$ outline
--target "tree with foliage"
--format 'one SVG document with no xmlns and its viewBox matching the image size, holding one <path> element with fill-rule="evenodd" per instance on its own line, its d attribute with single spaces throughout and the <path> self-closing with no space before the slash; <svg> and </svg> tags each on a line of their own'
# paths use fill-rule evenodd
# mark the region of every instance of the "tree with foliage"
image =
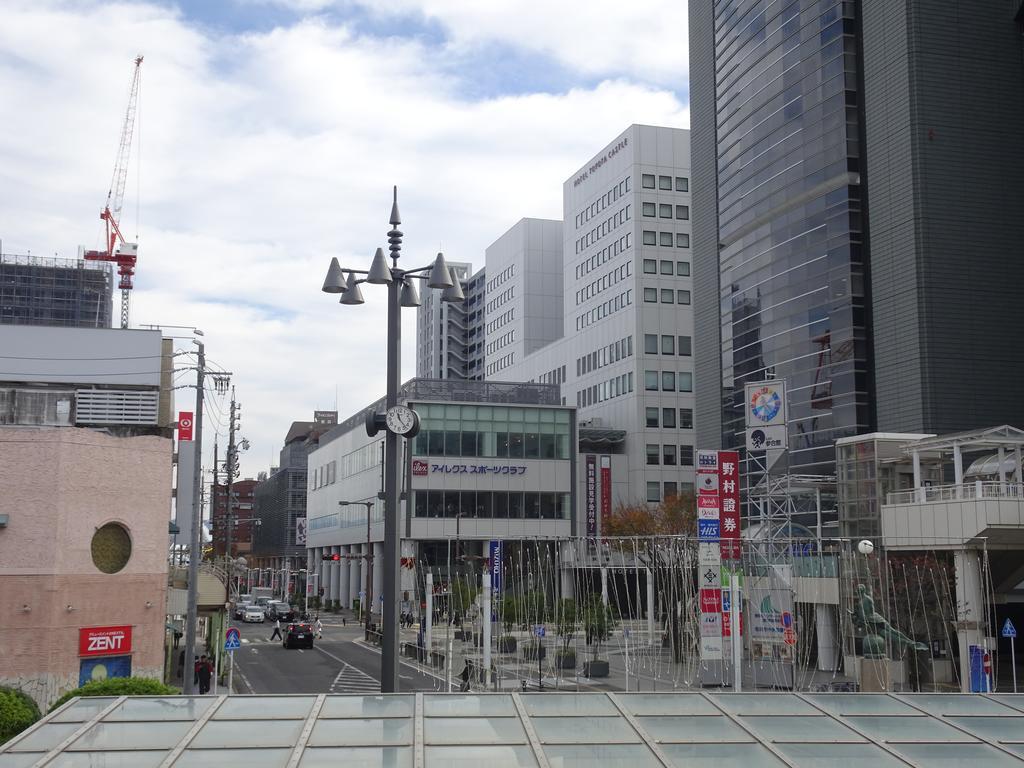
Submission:
<svg viewBox="0 0 1024 768">
<path fill-rule="evenodd" d="M 0 686 L 0 745 L 26 729 L 40 719 L 40 711 L 34 700 L 22 691 L 10 687 Z"/>
<path fill-rule="evenodd" d="M 451 585 L 451 605 L 453 614 L 462 620 L 473 604 L 479 591 L 478 588 L 467 580 L 456 578 Z"/>
<path fill-rule="evenodd" d="M 593 654 L 595 659 L 599 656 L 602 643 L 608 639 L 615 624 L 615 618 L 610 606 L 605 603 L 600 594 L 591 594 L 583 606 L 582 621 L 586 634 L 587 645 L 593 647 Z"/>
<path fill-rule="evenodd" d="M 603 525 L 602 534 L 609 537 L 682 536 L 697 537 L 697 518 L 694 494 L 687 493 L 670 497 L 656 506 L 641 503 L 621 504 Z"/>
<path fill-rule="evenodd" d="M 78 688 L 67 692 L 58 699 L 50 708 L 51 712 L 70 699 L 76 697 L 86 697 L 101 696 L 105 697 L 124 696 L 162 696 L 175 695 L 179 693 L 176 689 L 166 685 L 154 678 L 129 677 L 127 678 L 110 678 L 103 680 L 93 680 Z"/>
<path fill-rule="evenodd" d="M 531 625 L 536 625 L 543 624 L 546 620 L 548 616 L 548 611 L 547 598 L 544 592 L 539 590 L 535 590 L 524 593 L 520 600 L 520 622 L 525 628 Z"/>
<path fill-rule="evenodd" d="M 563 651 L 568 652 L 570 643 L 580 623 L 580 616 L 576 601 L 571 598 L 564 598 L 556 604 L 555 629 L 557 634 L 563 640 Z"/>
<path fill-rule="evenodd" d="M 498 605 L 498 613 L 506 635 L 510 635 L 515 625 L 521 622 L 521 605 L 519 599 L 509 594 L 502 597 Z"/>
</svg>

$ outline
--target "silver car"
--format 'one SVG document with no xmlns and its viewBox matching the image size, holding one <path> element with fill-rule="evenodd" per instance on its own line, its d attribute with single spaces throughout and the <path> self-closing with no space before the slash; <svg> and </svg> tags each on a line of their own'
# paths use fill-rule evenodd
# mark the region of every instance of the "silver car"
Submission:
<svg viewBox="0 0 1024 768">
<path fill-rule="evenodd" d="M 265 616 L 262 608 L 254 605 L 250 605 L 245 607 L 244 613 L 242 618 L 243 622 L 250 623 L 264 623 Z"/>
</svg>

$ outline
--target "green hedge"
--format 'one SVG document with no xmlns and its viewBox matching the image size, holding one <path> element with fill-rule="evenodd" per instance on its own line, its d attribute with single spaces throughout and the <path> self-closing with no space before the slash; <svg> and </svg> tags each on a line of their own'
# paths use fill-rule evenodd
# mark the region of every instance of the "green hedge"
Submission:
<svg viewBox="0 0 1024 768">
<path fill-rule="evenodd" d="M 0 685 L 0 746 L 4 743 L 33 724 L 41 718 L 40 711 L 34 700 L 22 691 Z"/>
<path fill-rule="evenodd" d="M 129 677 L 131 678 L 114 678 L 91 681 L 79 688 L 69 691 L 60 697 L 51 707 L 49 711 L 52 711 L 74 697 L 138 695 L 139 696 L 155 696 L 176 695 L 178 691 L 153 678 Z"/>
</svg>

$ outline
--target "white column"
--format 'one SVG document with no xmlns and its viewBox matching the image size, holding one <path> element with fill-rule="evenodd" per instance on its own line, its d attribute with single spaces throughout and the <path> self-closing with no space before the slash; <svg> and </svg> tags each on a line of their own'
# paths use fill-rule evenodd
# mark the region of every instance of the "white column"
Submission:
<svg viewBox="0 0 1024 768">
<path fill-rule="evenodd" d="M 601 593 L 602 603 L 607 606 L 608 603 L 608 594 L 607 571 L 606 567 L 602 567 L 600 571 L 601 581 Z"/>
<path fill-rule="evenodd" d="M 428 571 L 425 576 L 425 609 L 426 613 L 424 619 L 425 625 L 424 632 L 425 662 L 431 664 L 430 654 L 432 647 L 433 611 L 433 573 Z"/>
<path fill-rule="evenodd" d="M 376 613 L 381 613 L 383 604 L 380 598 L 383 596 L 384 556 L 384 549 L 382 541 L 372 543 L 374 561 L 373 578 L 373 605 L 372 610 Z M 390 600 L 394 599 L 394 595 L 388 595 L 385 599 Z"/>
<path fill-rule="evenodd" d="M 920 452 L 914 449 L 912 453 L 913 473 L 913 482 L 915 491 L 915 495 L 920 503 L 925 502 L 921 473 Z"/>
<path fill-rule="evenodd" d="M 339 600 L 345 608 L 351 607 L 350 592 L 350 565 L 348 560 L 342 558 L 337 567 L 339 571 Z M 348 546 L 340 547 L 343 558 L 348 554 Z"/>
<path fill-rule="evenodd" d="M 492 625 L 491 608 L 492 604 L 491 585 L 491 573 L 484 571 L 482 579 L 482 600 L 483 614 L 482 618 L 483 636 L 483 658 L 485 690 L 490 690 L 491 684 L 491 639 Z"/>
<path fill-rule="evenodd" d="M 561 566 L 560 578 L 561 582 L 561 596 L 564 598 L 575 598 L 575 554 L 572 550 L 571 544 L 567 543 L 561 544 L 562 552 L 560 560 Z"/>
<path fill-rule="evenodd" d="M 1015 462 L 1014 480 L 1018 485 L 1024 482 L 1024 478 L 1022 478 L 1022 455 L 1021 446 L 1017 445 L 1014 450 Z M 1020 492 L 1020 488 L 1017 491 L 1019 498 Z"/>
<path fill-rule="evenodd" d="M 358 545 L 349 545 L 349 552 L 351 559 L 349 560 L 350 566 L 350 579 L 349 606 L 351 607 L 353 601 L 359 597 L 359 593 L 361 589 L 361 580 L 362 562 L 358 556 L 360 553 Z"/>
<path fill-rule="evenodd" d="M 836 613 L 835 606 L 827 604 L 816 604 L 815 609 L 815 616 L 816 626 L 818 667 L 819 671 L 834 672 L 838 667 L 838 647 Z"/>
<path fill-rule="evenodd" d="M 652 570 L 648 568 L 646 571 L 646 597 L 647 619 L 648 641 L 649 645 L 655 646 L 655 601 L 654 588 L 655 590 L 654 578 Z"/>
<path fill-rule="evenodd" d="M 958 637 L 962 693 L 970 693 L 970 660 L 969 645 L 984 646 L 983 624 L 984 614 L 981 568 L 978 552 L 973 550 L 961 550 L 954 553 L 956 593 Z"/>
<path fill-rule="evenodd" d="M 962 456 L 959 444 L 954 444 L 953 448 L 954 470 L 956 489 L 956 498 L 962 498 L 963 471 Z"/>
<path fill-rule="evenodd" d="M 1003 446 L 999 446 L 998 451 L 998 470 L 999 488 L 1000 496 L 1005 496 L 1006 492 L 1006 476 L 1004 467 L 1005 455 L 1005 449 Z"/>
</svg>

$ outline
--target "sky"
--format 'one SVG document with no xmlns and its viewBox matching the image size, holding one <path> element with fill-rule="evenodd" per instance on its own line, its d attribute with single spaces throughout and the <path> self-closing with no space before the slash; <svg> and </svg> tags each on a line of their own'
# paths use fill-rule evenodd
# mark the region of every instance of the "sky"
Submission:
<svg viewBox="0 0 1024 768">
<path fill-rule="evenodd" d="M 385 246 L 393 185 L 397 185 L 404 238 L 401 267 L 426 266 L 440 249 L 448 260 L 483 266 L 485 249 L 522 217 L 562 218 L 562 183 L 631 123 L 689 127 L 686 3 L 678 0 L 387 0 L 203 0 L 128 2 L 5 0 L 0 47 L 0 246 L 5 253 L 75 258 L 79 247 L 99 248 L 104 236 L 98 215 L 107 198 L 136 55 L 145 56 L 121 227 L 140 246 L 130 325 L 161 324 L 202 328 L 209 364 L 231 371 L 249 449 L 240 459 L 243 478 L 274 466 L 290 422 L 311 419 L 314 409 L 338 409 L 342 420 L 385 393 L 386 293 L 380 286 L 364 286 L 364 306 L 343 306 L 320 289 L 331 256 L 347 267 L 367 269 L 376 247 Z M 227 399 L 211 399 L 205 413 L 206 454 L 212 455 L 213 432 L 226 445 Z M 415 375 L 415 309 L 403 311 L 402 379 Z M 195 390 L 176 390 L 176 408 L 189 409 Z"/>
</svg>

